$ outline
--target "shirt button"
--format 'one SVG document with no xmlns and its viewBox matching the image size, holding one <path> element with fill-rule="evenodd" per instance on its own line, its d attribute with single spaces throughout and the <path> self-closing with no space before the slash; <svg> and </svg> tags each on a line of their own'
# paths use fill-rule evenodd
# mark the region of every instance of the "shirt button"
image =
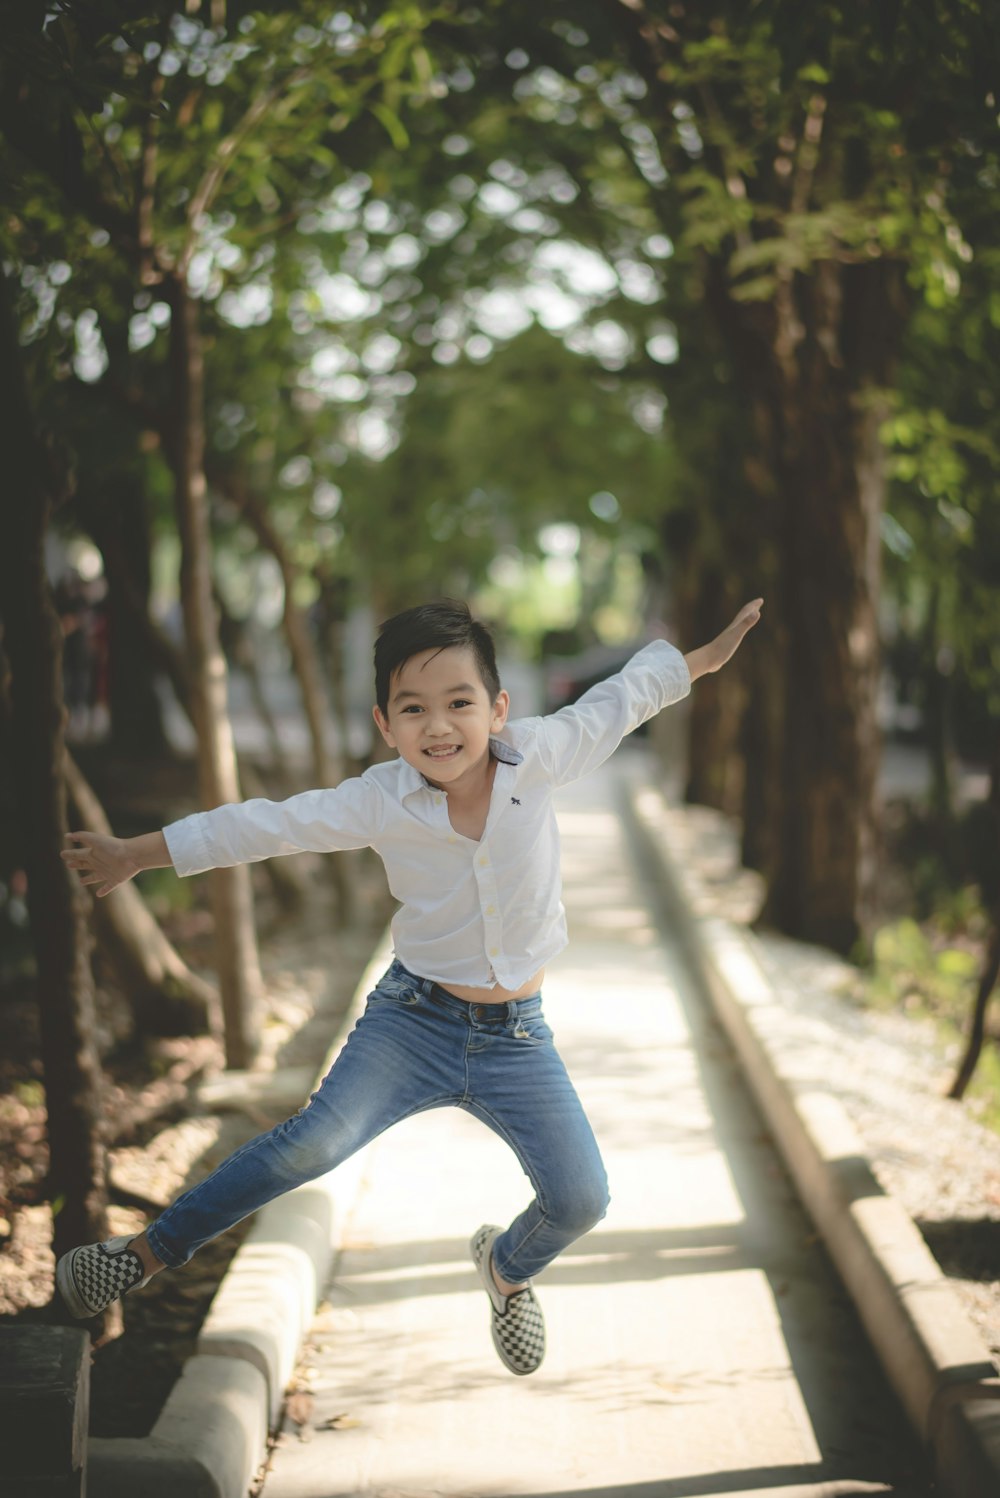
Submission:
<svg viewBox="0 0 1000 1498">
<path fill-rule="evenodd" d="M 495 906 L 490 905 L 486 907 L 485 914 L 491 916 L 495 914 Z"/>
<path fill-rule="evenodd" d="M 485 855 L 483 855 L 478 859 L 480 866 L 485 867 L 489 865 L 489 858 Z"/>
<path fill-rule="evenodd" d="M 494 947 L 494 948 L 489 949 L 489 954 L 492 958 L 499 954 L 499 948 Z"/>
</svg>

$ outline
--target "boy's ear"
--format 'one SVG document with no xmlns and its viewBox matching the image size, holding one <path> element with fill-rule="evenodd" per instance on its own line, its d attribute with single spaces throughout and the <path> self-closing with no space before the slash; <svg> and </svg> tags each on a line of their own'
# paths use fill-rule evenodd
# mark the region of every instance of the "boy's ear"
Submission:
<svg viewBox="0 0 1000 1498">
<path fill-rule="evenodd" d="M 506 690 L 501 689 L 493 705 L 491 724 L 491 728 L 496 729 L 503 727 L 507 719 L 510 705 L 510 698 Z"/>
<path fill-rule="evenodd" d="M 387 719 L 379 707 L 376 704 L 373 708 L 373 718 L 384 740 L 389 746 L 393 748 L 397 747 Z"/>
</svg>

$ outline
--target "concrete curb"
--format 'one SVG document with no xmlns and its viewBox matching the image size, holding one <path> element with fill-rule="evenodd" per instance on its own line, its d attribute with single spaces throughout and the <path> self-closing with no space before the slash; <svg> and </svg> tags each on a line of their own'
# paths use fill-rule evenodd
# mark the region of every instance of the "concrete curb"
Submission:
<svg viewBox="0 0 1000 1498">
<path fill-rule="evenodd" d="M 365 1168 L 366 1151 L 362 1151 L 329 1174 L 275 1200 L 262 1209 L 224 1277 L 204 1323 L 197 1346 L 149 1436 L 136 1439 L 91 1438 L 88 1444 L 88 1494 L 96 1498 L 178 1498 L 244 1498 L 266 1454 L 268 1434 L 278 1423 L 286 1389 L 324 1287 Z M 387 934 L 378 946 L 362 976 L 342 1026 L 313 1083 L 313 1091 L 326 1074 L 363 1009 L 365 998 L 392 957 Z"/>
<path fill-rule="evenodd" d="M 908 1214 L 876 1181 L 863 1141 L 837 1098 L 804 1086 L 795 1078 L 794 1049 L 788 1045 L 787 1018 L 759 963 L 752 932 L 716 918 L 696 916 L 683 871 L 669 858 L 665 803 L 659 791 L 629 784 L 625 788 L 627 820 L 653 864 L 688 959 L 740 1059 L 745 1074 L 801 1198 L 822 1235 L 887 1376 L 928 1454 L 928 1466 L 947 1498 L 996 1498 L 1000 1485 L 1000 1380 L 986 1347 Z"/>
</svg>

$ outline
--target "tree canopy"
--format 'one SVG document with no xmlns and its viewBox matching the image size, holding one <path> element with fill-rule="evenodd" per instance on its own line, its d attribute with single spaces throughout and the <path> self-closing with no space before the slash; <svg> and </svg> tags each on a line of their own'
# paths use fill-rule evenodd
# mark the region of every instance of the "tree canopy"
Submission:
<svg viewBox="0 0 1000 1498">
<path fill-rule="evenodd" d="M 68 0 L 47 10 L 15 5 L 3 43 L 3 249 L 17 279 L 23 358 L 45 420 L 72 454 L 77 496 L 64 519 L 93 533 L 105 549 L 142 513 L 165 556 L 176 543 L 178 284 L 194 308 L 204 367 L 204 466 L 222 569 L 234 578 L 260 551 L 244 505 L 264 505 L 307 606 L 326 588 L 381 612 L 434 591 L 475 592 L 540 636 L 561 594 L 526 612 L 514 602 L 543 564 L 553 524 L 577 527 L 569 555 L 587 633 L 624 629 L 622 609 L 602 610 L 580 578 L 632 577 L 631 619 L 651 605 L 650 568 L 669 578 L 677 630 L 692 637 L 748 588 L 768 596 L 771 633 L 763 675 L 743 682 L 746 854 L 768 873 L 777 923 L 849 947 L 869 922 L 875 865 L 869 840 L 845 841 L 845 828 L 873 823 L 876 694 L 885 619 L 923 654 L 925 711 L 943 667 L 961 677 L 963 710 L 976 743 L 989 731 L 996 655 L 993 340 L 996 331 L 997 15 L 979 0 L 943 4 L 699 5 L 398 5 L 136 7 Z M 739 717 L 732 712 L 700 758 L 734 755 Z"/>
</svg>

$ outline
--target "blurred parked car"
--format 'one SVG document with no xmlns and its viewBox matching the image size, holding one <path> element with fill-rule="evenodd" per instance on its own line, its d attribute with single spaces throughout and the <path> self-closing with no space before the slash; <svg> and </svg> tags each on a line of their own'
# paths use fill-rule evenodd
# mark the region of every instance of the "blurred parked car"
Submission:
<svg viewBox="0 0 1000 1498">
<path fill-rule="evenodd" d="M 553 712 L 575 701 L 592 686 L 614 674 L 648 641 L 641 639 L 614 646 L 594 645 L 572 656 L 551 656 L 544 663 L 545 694 L 545 712 Z"/>
</svg>

